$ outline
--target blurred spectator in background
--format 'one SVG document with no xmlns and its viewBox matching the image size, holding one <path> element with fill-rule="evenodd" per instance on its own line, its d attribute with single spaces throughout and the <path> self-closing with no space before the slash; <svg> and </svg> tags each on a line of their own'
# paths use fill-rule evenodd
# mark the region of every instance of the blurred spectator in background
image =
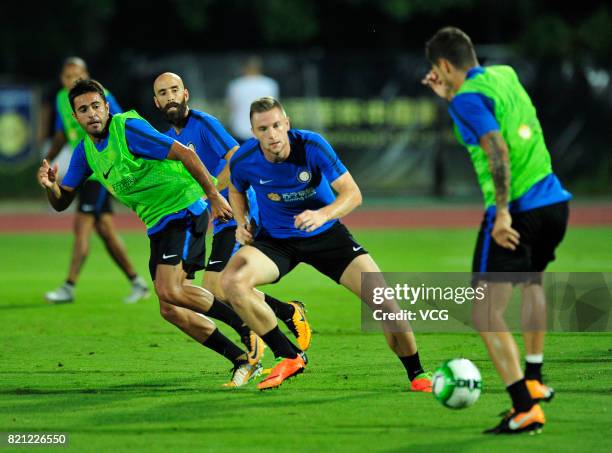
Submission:
<svg viewBox="0 0 612 453">
<path fill-rule="evenodd" d="M 249 114 L 251 103 L 257 99 L 268 96 L 275 98 L 279 98 L 279 87 L 277 82 L 273 79 L 262 74 L 262 59 L 258 56 L 251 56 L 245 63 L 242 68 L 242 76 L 232 80 L 228 86 L 227 95 L 230 111 L 230 127 L 235 138 L 241 143 L 253 137 L 251 130 L 251 126 Z"/>
</svg>

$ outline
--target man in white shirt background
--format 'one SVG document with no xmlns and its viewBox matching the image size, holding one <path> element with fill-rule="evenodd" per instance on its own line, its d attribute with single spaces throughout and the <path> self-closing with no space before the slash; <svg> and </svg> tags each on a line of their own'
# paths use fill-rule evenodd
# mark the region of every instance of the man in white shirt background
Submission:
<svg viewBox="0 0 612 453">
<path fill-rule="evenodd" d="M 251 56 L 245 62 L 242 68 L 242 76 L 232 80 L 228 85 L 227 92 L 227 99 L 229 104 L 230 114 L 230 128 L 236 140 L 241 143 L 252 137 L 249 113 L 251 103 L 255 100 L 267 96 L 279 99 L 279 87 L 277 82 L 273 79 L 262 74 L 262 59 L 258 56 Z"/>
</svg>

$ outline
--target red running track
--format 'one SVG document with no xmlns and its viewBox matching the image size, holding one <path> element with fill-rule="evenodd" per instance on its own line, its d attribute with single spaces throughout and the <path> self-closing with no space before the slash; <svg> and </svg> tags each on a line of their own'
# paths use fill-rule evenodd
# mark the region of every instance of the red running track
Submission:
<svg viewBox="0 0 612 453">
<path fill-rule="evenodd" d="M 478 228 L 483 214 L 481 210 L 476 208 L 456 208 L 442 209 L 414 209 L 392 210 L 362 209 L 350 214 L 342 220 L 349 228 L 360 229 L 399 229 L 422 228 Z M 0 214 L 0 233 L 54 232 L 71 230 L 73 215 L 63 214 L 41 213 L 43 214 Z M 571 206 L 570 225 L 575 226 L 612 226 L 612 205 Z M 114 216 L 117 227 L 122 230 L 145 231 L 144 226 L 134 214 L 125 214 L 121 213 Z"/>
</svg>

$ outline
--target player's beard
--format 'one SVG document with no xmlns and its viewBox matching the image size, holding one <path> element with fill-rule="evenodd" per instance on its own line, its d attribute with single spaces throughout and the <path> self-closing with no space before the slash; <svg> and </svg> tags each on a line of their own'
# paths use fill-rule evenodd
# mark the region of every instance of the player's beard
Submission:
<svg viewBox="0 0 612 453">
<path fill-rule="evenodd" d="M 103 129 L 99 132 L 94 133 L 90 134 L 92 136 L 97 139 L 103 139 L 107 136 L 109 132 L 109 128 L 111 119 L 111 115 L 110 114 Z"/>
<path fill-rule="evenodd" d="M 166 118 L 169 123 L 178 128 L 183 128 L 187 121 L 187 102 L 185 98 L 181 103 L 174 102 L 166 104 L 163 109 L 163 112 Z M 174 111 L 170 112 L 168 110 L 173 107 L 177 108 Z"/>
</svg>

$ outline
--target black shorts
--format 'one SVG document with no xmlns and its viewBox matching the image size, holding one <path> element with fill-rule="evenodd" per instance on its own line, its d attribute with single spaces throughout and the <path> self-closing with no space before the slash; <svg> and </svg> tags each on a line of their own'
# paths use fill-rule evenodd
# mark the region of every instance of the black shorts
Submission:
<svg viewBox="0 0 612 453">
<path fill-rule="evenodd" d="M 78 198 L 78 212 L 93 215 L 97 218 L 104 213 L 112 213 L 111 197 L 109 193 L 106 189 L 100 182 L 92 180 L 86 180 L 79 189 Z"/>
<path fill-rule="evenodd" d="M 562 240 L 566 231 L 569 214 L 568 202 L 562 202 L 522 212 L 512 214 L 512 227 L 520 233 L 519 245 L 515 251 L 503 248 L 496 243 L 491 236 L 493 225 L 495 218 L 493 213 L 485 214 L 478 236 L 473 262 L 472 270 L 474 283 L 479 280 L 512 282 L 514 283 L 531 281 L 539 282 L 540 273 L 544 271 L 547 265 L 555 259 L 555 250 Z"/>
<path fill-rule="evenodd" d="M 326 231 L 316 236 L 301 238 L 290 238 L 284 239 L 270 238 L 256 239 L 251 245 L 262 252 L 275 263 L 279 270 L 279 280 L 301 262 L 311 265 L 320 272 L 329 277 L 338 283 L 347 266 L 358 256 L 369 253 L 356 242 L 346 227 L 342 223 L 338 222 Z"/>
<path fill-rule="evenodd" d="M 156 269 L 158 264 L 178 265 L 182 261 L 184 270 L 192 280 L 195 272 L 204 269 L 205 263 L 205 236 L 208 224 L 208 214 L 205 210 L 200 216 L 190 215 L 184 218 L 171 221 L 166 225 L 164 229 L 150 236 L 150 254 L 149 267 L 151 278 L 155 280 Z"/>
<path fill-rule="evenodd" d="M 237 226 L 228 227 L 220 231 L 213 236 L 212 246 L 207 265 L 205 270 L 213 272 L 221 272 L 224 268 L 233 254 L 240 247 L 235 238 Z"/>
</svg>

